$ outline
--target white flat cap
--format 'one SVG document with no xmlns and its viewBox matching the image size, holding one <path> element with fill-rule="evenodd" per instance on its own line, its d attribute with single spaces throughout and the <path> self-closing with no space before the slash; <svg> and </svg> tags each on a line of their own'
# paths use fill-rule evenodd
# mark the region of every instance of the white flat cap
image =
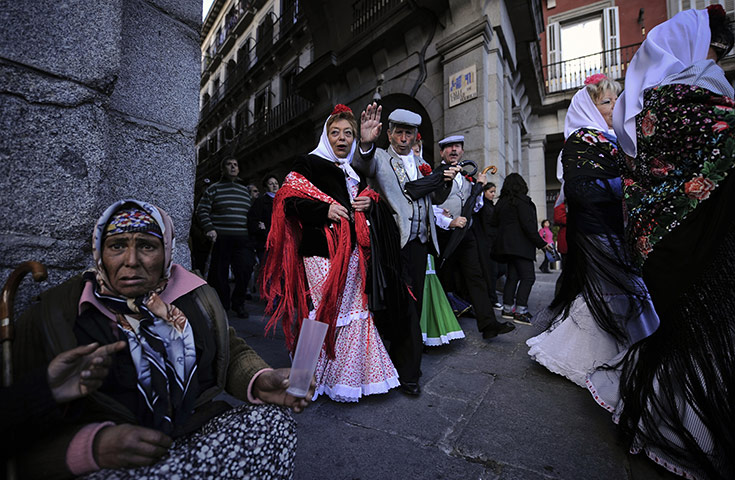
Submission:
<svg viewBox="0 0 735 480">
<path fill-rule="evenodd" d="M 455 135 L 444 138 L 438 142 L 438 143 L 440 147 L 444 147 L 446 145 L 458 143 L 464 143 L 464 136 L 462 135 Z"/>
<path fill-rule="evenodd" d="M 405 109 L 397 109 L 390 113 L 388 118 L 389 122 L 416 127 L 420 126 L 422 119 L 420 115 Z"/>
</svg>

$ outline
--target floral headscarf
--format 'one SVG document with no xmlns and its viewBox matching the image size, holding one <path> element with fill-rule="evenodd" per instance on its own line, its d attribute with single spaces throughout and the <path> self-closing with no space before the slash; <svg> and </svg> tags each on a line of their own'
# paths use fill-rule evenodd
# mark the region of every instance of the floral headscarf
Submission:
<svg viewBox="0 0 735 480">
<path fill-rule="evenodd" d="M 166 212 L 152 204 L 132 199 L 124 199 L 110 205 L 103 213 L 98 220 L 93 231 L 93 240 L 92 244 L 95 266 L 94 270 L 101 287 L 114 294 L 102 262 L 102 247 L 106 232 L 106 228 L 114 216 L 124 207 L 136 207 L 149 215 L 156 223 L 160 230 L 164 249 L 164 267 L 160 283 L 155 290 L 160 292 L 165 285 L 171 273 L 172 257 L 175 246 L 175 240 L 172 220 Z"/>
<path fill-rule="evenodd" d="M 138 390 L 143 396 L 152 418 L 149 426 L 170 434 L 176 425 L 182 425 L 190 416 L 198 393 L 196 354 L 193 330 L 184 313 L 174 305 L 164 302 L 159 295 L 166 287 L 171 273 L 173 252 L 175 241 L 172 221 L 166 212 L 151 204 L 133 199 L 124 199 L 108 207 L 96 223 L 93 234 L 93 252 L 95 267 L 84 275 L 85 280 L 94 286 L 94 296 L 99 303 L 113 314 L 119 329 L 125 336 L 137 374 Z M 127 298 L 115 291 L 111 284 L 102 259 L 104 237 L 128 232 L 144 232 L 160 237 L 164 248 L 164 264 L 160 280 L 153 290 L 137 298 Z M 168 359 L 183 359 L 174 362 Z"/>
</svg>

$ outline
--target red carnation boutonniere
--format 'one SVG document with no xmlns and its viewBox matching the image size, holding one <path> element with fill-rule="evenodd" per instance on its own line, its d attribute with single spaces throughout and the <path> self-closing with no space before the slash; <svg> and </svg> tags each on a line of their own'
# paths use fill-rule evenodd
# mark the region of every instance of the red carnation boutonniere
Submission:
<svg viewBox="0 0 735 480">
<path fill-rule="evenodd" d="M 423 176 L 427 176 L 431 174 L 432 170 L 431 166 L 427 163 L 422 163 L 418 167 Z"/>
<path fill-rule="evenodd" d="M 469 175 L 464 175 L 463 173 L 463 175 L 469 182 L 474 183 L 475 183 L 475 179 L 471 176 Z"/>
</svg>

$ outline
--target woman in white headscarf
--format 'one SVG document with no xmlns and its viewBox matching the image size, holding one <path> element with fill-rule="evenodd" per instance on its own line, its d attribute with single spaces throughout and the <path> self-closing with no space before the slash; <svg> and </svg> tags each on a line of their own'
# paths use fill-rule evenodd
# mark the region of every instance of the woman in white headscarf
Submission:
<svg viewBox="0 0 735 480">
<path fill-rule="evenodd" d="M 273 314 L 269 328 L 281 319 L 289 351 L 294 352 L 301 320 L 309 316 L 329 324 L 327 338 L 319 359 L 316 372 L 317 387 L 315 397 L 323 393 L 337 401 L 358 401 L 361 396 L 385 392 L 399 385 L 398 376 L 373 322 L 365 290 L 365 283 L 370 252 L 370 228 L 366 216 L 379 197 L 350 166 L 356 147 L 357 124 L 351 109 L 338 104 L 325 123 L 319 145 L 308 155 L 297 160 L 274 200 L 272 223 L 267 244 L 267 260 L 261 280 L 262 295 L 268 302 L 267 312 Z"/>
<path fill-rule="evenodd" d="M 735 265 L 735 222 L 732 215 L 735 204 L 735 119 L 733 91 L 717 63 L 732 47 L 734 39 L 722 6 L 716 5 L 706 10 L 687 10 L 651 30 L 627 70 L 626 89 L 614 111 L 614 124 L 625 158 L 621 170 L 627 219 L 625 238 L 634 266 L 639 267 L 661 323 L 656 332 L 630 348 L 619 369 L 599 369 L 589 377 L 589 387 L 597 401 L 614 414 L 614 418 L 632 438 L 632 452 L 643 450 L 651 459 L 673 472 L 688 478 L 735 479 L 735 407 Z"/>
<path fill-rule="evenodd" d="M 567 239 L 568 251 L 558 293 L 548 308 L 535 323 L 548 329 L 539 335 L 528 340 L 529 355 L 552 372 L 565 376 L 583 388 L 588 375 L 597 367 L 605 364 L 630 345 L 653 332 L 659 323 L 640 278 L 632 268 L 623 247 L 623 217 L 621 180 L 618 166 L 616 137 L 611 130 L 613 109 L 621 86 L 600 73 L 587 78 L 586 84 L 572 99 L 565 121 L 566 142 L 560 156 L 564 175 L 564 193 L 567 206 Z"/>
</svg>

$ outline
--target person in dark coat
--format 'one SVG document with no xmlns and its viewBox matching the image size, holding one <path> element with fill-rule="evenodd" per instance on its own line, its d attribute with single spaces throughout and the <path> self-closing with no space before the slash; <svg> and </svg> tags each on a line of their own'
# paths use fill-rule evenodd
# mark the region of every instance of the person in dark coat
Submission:
<svg viewBox="0 0 735 480">
<path fill-rule="evenodd" d="M 537 248 L 549 250 L 553 248 L 538 235 L 536 206 L 528 195 L 528 185 L 519 173 L 511 173 L 505 178 L 491 224 L 499 229 L 495 244 L 494 257 L 507 263 L 507 274 L 503 297 L 502 317 L 510 319 L 519 324 L 530 325 L 531 315 L 528 311 L 528 299 L 535 280 L 534 264 Z"/>
<path fill-rule="evenodd" d="M 496 185 L 491 182 L 487 182 L 483 188 L 484 203 L 480 211 L 475 214 L 477 221 L 473 223 L 478 241 L 478 247 L 480 250 L 480 258 L 483 271 L 486 276 L 488 285 L 488 295 L 493 306 L 497 310 L 502 308 L 497 295 L 496 286 L 499 276 L 499 266 L 497 261 L 493 258 L 491 254 L 497 235 L 497 228 L 491 225 L 493 216 L 495 209 L 494 199 L 496 194 Z"/>
</svg>

